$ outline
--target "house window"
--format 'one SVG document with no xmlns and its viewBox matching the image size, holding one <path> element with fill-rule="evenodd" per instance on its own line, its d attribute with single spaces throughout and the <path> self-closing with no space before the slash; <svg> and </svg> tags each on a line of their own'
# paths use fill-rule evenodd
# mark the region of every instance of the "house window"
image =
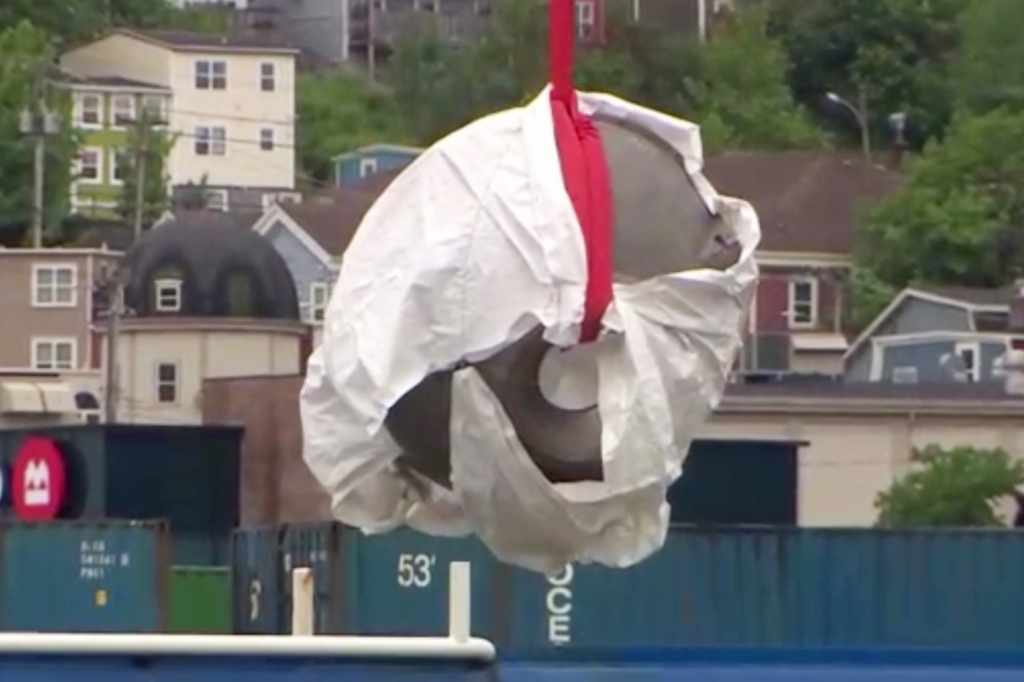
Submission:
<svg viewBox="0 0 1024 682">
<path fill-rule="evenodd" d="M 182 298 L 182 281 L 178 279 L 161 279 L 155 281 L 154 285 L 155 303 L 155 309 L 159 312 L 178 312 L 181 310 Z"/>
<path fill-rule="evenodd" d="M 576 0 L 575 6 L 577 27 L 578 35 L 582 38 L 587 38 L 592 35 L 596 19 L 595 4 L 592 0 Z"/>
<path fill-rule="evenodd" d="M 955 351 L 960 361 L 960 366 L 959 379 L 968 382 L 976 382 L 980 380 L 980 345 L 977 343 L 958 343 L 955 347 Z"/>
<path fill-rule="evenodd" d="M 153 125 L 160 125 L 165 124 L 167 119 L 166 107 L 165 105 L 166 101 L 165 97 L 149 95 L 143 97 L 141 101 L 141 108 L 148 122 Z"/>
<path fill-rule="evenodd" d="M 76 340 L 72 338 L 33 338 L 32 343 L 32 368 L 39 370 L 69 370 L 76 368 Z"/>
<path fill-rule="evenodd" d="M 195 141 L 194 148 L 196 154 L 206 156 L 210 155 L 217 156 L 224 156 L 226 152 L 226 130 L 222 127 L 212 127 L 203 126 L 195 128 Z"/>
<path fill-rule="evenodd" d="M 227 64 L 223 61 L 200 60 L 195 63 L 195 85 L 197 89 L 202 89 L 225 90 L 227 82 Z"/>
<path fill-rule="evenodd" d="M 260 64 L 260 74 L 261 90 L 265 92 L 273 92 L 275 89 L 275 64 L 273 63 L 265 62 Z"/>
<path fill-rule="evenodd" d="M 260 130 L 260 148 L 264 151 L 272 151 L 274 148 L 274 130 L 269 128 L 265 128 Z"/>
<path fill-rule="evenodd" d="M 112 120 L 113 126 L 122 128 L 130 126 L 134 122 L 135 116 L 135 104 L 134 97 L 129 95 L 115 95 L 112 100 Z"/>
<path fill-rule="evenodd" d="M 179 376 L 178 365 L 174 363 L 158 363 L 156 369 L 156 392 L 157 402 L 161 404 L 174 404 L 178 402 L 179 396 Z"/>
<path fill-rule="evenodd" d="M 93 127 L 99 127 L 102 123 L 102 98 L 98 95 L 89 94 L 81 96 L 79 103 L 79 114 L 78 118 L 81 125 Z"/>
<path fill-rule="evenodd" d="M 329 285 L 323 282 L 317 282 L 310 285 L 310 290 L 308 312 L 308 318 L 310 322 L 323 322 L 330 294 Z"/>
<path fill-rule="evenodd" d="M 229 208 L 228 190 L 220 189 L 213 189 L 211 190 L 206 190 L 204 196 L 204 209 L 212 211 L 227 211 Z"/>
<path fill-rule="evenodd" d="M 378 163 L 376 158 L 370 157 L 360 159 L 359 167 L 359 174 L 362 179 L 377 172 L 378 170 Z"/>
<path fill-rule="evenodd" d="M 101 150 L 94 148 L 86 148 L 81 151 L 78 158 L 78 166 L 76 175 L 78 180 L 88 183 L 97 183 L 101 181 L 102 165 L 102 159 L 103 155 Z"/>
<path fill-rule="evenodd" d="M 77 303 L 77 268 L 73 265 L 33 265 L 32 300 L 34 307 L 75 307 Z"/>
<path fill-rule="evenodd" d="M 816 326 L 817 322 L 818 298 L 818 281 L 814 278 L 798 278 L 789 280 L 788 297 L 788 307 L 787 314 L 790 328 L 808 328 Z"/>
</svg>

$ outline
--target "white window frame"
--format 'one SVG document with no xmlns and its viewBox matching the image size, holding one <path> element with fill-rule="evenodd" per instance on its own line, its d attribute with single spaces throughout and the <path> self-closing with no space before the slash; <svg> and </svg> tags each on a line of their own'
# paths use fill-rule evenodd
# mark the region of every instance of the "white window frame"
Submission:
<svg viewBox="0 0 1024 682">
<path fill-rule="evenodd" d="M 83 147 L 75 160 L 75 176 L 74 181 L 79 184 L 96 185 L 104 183 L 104 149 L 97 147 Z M 94 155 L 96 160 L 95 164 L 96 178 L 83 177 L 82 173 L 85 167 L 84 159 L 86 154 Z"/>
<path fill-rule="evenodd" d="M 819 280 L 814 277 L 795 277 L 789 279 L 787 287 L 787 308 L 786 315 L 790 329 L 811 329 L 817 327 L 818 323 L 819 295 Z M 800 285 L 807 285 L 810 290 L 810 299 L 808 303 L 811 309 L 808 320 L 798 320 L 796 309 L 796 293 Z"/>
<path fill-rule="evenodd" d="M 78 357 L 77 348 L 77 340 L 73 337 L 32 337 L 31 342 L 32 351 L 31 356 L 32 368 L 36 370 L 50 371 L 73 370 L 77 368 Z M 50 349 L 51 360 L 48 364 L 39 362 L 40 349 L 45 347 Z M 58 362 L 58 348 L 65 346 L 69 349 L 67 363 Z"/>
<path fill-rule="evenodd" d="M 575 15 L 578 28 L 581 30 L 585 27 L 592 28 L 596 23 L 596 3 L 592 0 L 576 0 L 575 5 Z"/>
<path fill-rule="evenodd" d="M 264 92 L 276 92 L 276 74 L 277 76 L 276 64 L 272 62 L 261 62 L 259 67 L 260 89 Z"/>
<path fill-rule="evenodd" d="M 262 128 L 260 131 L 260 151 L 272 151 L 275 149 L 274 128 Z"/>
<path fill-rule="evenodd" d="M 313 324 L 322 324 L 324 320 L 325 315 L 330 296 L 330 285 L 325 282 L 315 282 L 310 284 L 308 305 L 307 306 L 307 321 Z"/>
<path fill-rule="evenodd" d="M 149 117 L 148 123 L 154 127 L 158 128 L 166 125 L 167 121 L 168 98 L 160 95 L 142 95 L 139 105 L 141 111 L 145 112 Z"/>
<path fill-rule="evenodd" d="M 201 59 L 195 62 L 193 72 L 193 83 L 196 89 L 203 90 L 218 90 L 222 91 L 227 89 L 228 73 L 227 62 L 222 60 Z"/>
<path fill-rule="evenodd" d="M 181 387 L 180 364 L 176 362 L 164 361 L 159 361 L 155 364 L 153 378 L 154 402 L 160 405 L 175 405 L 180 404 L 181 392 Z M 166 367 L 172 367 L 174 373 L 173 380 L 161 380 L 161 370 Z M 161 392 L 161 388 L 172 388 L 174 396 L 170 399 L 163 399 Z"/>
<path fill-rule="evenodd" d="M 227 189 L 206 189 L 204 197 L 207 210 L 216 211 L 223 211 L 225 212 L 229 210 L 229 197 Z M 217 201 L 211 201 L 211 197 L 217 197 Z"/>
<path fill-rule="evenodd" d="M 110 124 L 112 128 L 122 130 L 131 126 L 134 122 L 136 118 L 136 99 L 134 95 L 124 94 L 115 94 L 110 99 Z M 118 119 L 119 115 L 127 120 L 119 122 Z"/>
<path fill-rule="evenodd" d="M 971 368 L 967 368 L 965 362 L 965 369 L 958 378 L 974 384 L 981 380 L 981 344 L 978 342 L 959 342 L 955 344 L 954 350 L 958 358 L 962 359 L 966 353 L 970 354 L 972 358 Z"/>
<path fill-rule="evenodd" d="M 194 151 L 197 156 L 225 156 L 227 143 L 226 134 L 226 129 L 221 126 L 214 126 L 204 125 L 195 127 L 194 138 Z"/>
<path fill-rule="evenodd" d="M 37 263 L 32 266 L 32 279 L 31 283 L 32 303 L 33 308 L 73 308 L 78 306 L 77 277 L 78 271 L 77 264 L 71 263 Z M 42 301 L 40 297 L 41 286 L 39 280 L 39 274 L 44 271 L 50 271 L 53 276 L 53 282 L 50 286 L 54 295 L 50 301 Z M 57 285 L 56 281 L 60 272 L 69 272 L 71 281 L 67 288 L 69 295 L 68 300 L 59 300 L 58 294 L 64 287 Z"/>
<path fill-rule="evenodd" d="M 83 129 L 101 129 L 104 124 L 104 98 L 100 93 L 82 93 L 76 97 L 76 112 L 75 119 L 79 127 Z M 96 105 L 95 109 L 96 121 L 87 121 L 85 118 L 86 112 L 91 110 L 86 105 L 86 101 L 95 101 Z"/>
<path fill-rule="evenodd" d="M 369 157 L 361 157 L 359 163 L 359 177 L 364 178 L 378 172 L 379 168 L 378 159 L 371 156 Z"/>
<path fill-rule="evenodd" d="M 158 312 L 180 312 L 182 307 L 182 279 L 164 278 L 158 279 L 154 282 L 154 309 Z"/>
</svg>

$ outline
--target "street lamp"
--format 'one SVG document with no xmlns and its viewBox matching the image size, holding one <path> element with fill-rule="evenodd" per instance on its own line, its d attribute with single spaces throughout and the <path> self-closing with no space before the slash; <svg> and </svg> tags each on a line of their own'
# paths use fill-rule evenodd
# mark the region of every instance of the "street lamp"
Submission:
<svg viewBox="0 0 1024 682">
<path fill-rule="evenodd" d="M 872 158 L 867 100 L 865 91 L 862 87 L 858 92 L 858 106 L 854 105 L 834 92 L 831 91 L 826 93 L 826 99 L 831 103 L 839 105 L 849 110 L 854 117 L 859 127 L 863 154 L 866 161 L 871 162 Z"/>
</svg>

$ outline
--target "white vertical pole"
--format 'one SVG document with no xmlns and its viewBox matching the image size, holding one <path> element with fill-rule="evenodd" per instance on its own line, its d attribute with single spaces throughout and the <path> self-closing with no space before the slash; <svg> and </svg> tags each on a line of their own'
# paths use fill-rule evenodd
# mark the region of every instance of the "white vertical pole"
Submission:
<svg viewBox="0 0 1024 682">
<path fill-rule="evenodd" d="M 314 576 L 311 568 L 305 567 L 298 567 L 292 570 L 292 628 L 291 635 L 296 636 L 310 636 L 314 634 Z"/>
<path fill-rule="evenodd" d="M 453 562 L 450 564 L 449 579 L 449 638 L 461 643 L 468 641 L 470 637 L 471 605 L 471 568 L 469 562 Z"/>
</svg>

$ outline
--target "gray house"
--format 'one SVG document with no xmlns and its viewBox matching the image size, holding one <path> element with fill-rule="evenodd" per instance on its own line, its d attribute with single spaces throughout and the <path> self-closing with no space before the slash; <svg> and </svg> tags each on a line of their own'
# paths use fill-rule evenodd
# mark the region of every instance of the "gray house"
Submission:
<svg viewBox="0 0 1024 682">
<path fill-rule="evenodd" d="M 1024 329 L 1012 323 L 1011 312 L 1019 295 L 1014 289 L 979 289 L 960 287 L 909 288 L 900 293 L 851 345 L 845 356 L 845 376 L 848 381 L 876 381 L 901 383 L 948 382 L 985 382 L 1000 379 L 997 360 L 1010 349 L 1024 348 Z"/>
</svg>

